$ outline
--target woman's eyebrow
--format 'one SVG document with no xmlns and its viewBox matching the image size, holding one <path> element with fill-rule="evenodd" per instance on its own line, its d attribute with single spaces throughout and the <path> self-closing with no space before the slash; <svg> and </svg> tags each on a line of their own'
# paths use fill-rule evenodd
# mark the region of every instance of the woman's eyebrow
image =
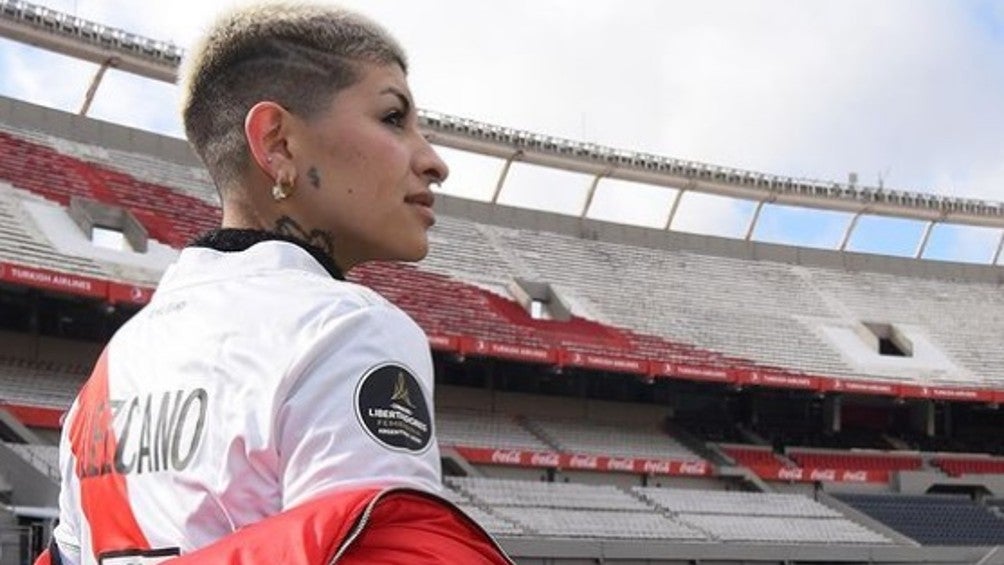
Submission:
<svg viewBox="0 0 1004 565">
<path fill-rule="evenodd" d="M 387 94 L 391 94 L 397 97 L 403 106 L 405 114 L 410 114 L 413 105 L 408 96 L 396 87 L 390 86 L 380 92 L 381 95 Z"/>
</svg>

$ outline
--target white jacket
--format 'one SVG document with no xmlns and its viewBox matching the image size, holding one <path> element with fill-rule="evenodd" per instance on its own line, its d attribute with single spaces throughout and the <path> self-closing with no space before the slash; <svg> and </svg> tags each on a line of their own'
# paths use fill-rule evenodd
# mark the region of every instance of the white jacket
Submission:
<svg viewBox="0 0 1004 565">
<path fill-rule="evenodd" d="M 335 279 L 302 247 L 282 241 L 264 241 L 237 253 L 187 247 L 165 274 L 150 304 L 118 331 L 106 349 L 109 407 L 114 430 L 114 456 L 107 447 L 103 466 L 81 455 L 90 441 L 98 445 L 101 433 L 90 428 L 72 445 L 69 431 L 87 403 L 79 396 L 68 415 L 61 444 L 60 523 L 54 534 L 67 563 L 96 563 L 98 553 L 121 549 L 92 531 L 90 516 L 130 510 L 150 547 L 132 552 L 145 558 L 105 559 L 105 563 L 154 563 L 168 555 L 188 552 L 324 492 L 373 484 L 394 484 L 435 492 L 440 490 L 440 460 L 433 427 L 433 370 L 426 335 L 407 315 L 368 288 Z M 127 509 L 106 502 L 89 509 L 83 503 L 81 476 L 123 479 Z"/>
</svg>

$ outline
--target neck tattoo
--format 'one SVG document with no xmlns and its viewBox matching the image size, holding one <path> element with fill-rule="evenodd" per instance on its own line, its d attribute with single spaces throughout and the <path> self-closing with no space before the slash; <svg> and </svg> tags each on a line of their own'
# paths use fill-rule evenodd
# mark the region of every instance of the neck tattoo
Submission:
<svg viewBox="0 0 1004 565">
<path fill-rule="evenodd" d="M 328 255 L 333 257 L 333 237 L 330 232 L 318 229 L 308 231 L 290 217 L 283 215 L 275 222 L 274 232 L 288 237 L 292 237 L 313 245 L 321 249 Z"/>
</svg>

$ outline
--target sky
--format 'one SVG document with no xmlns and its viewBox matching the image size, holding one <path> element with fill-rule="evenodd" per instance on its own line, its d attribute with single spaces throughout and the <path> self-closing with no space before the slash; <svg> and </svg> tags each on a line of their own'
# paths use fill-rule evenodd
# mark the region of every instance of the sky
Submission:
<svg viewBox="0 0 1004 565">
<path fill-rule="evenodd" d="M 344 0 L 341 4 L 365 13 L 388 28 L 409 51 L 411 88 L 420 107 L 500 125 L 654 154 L 789 176 L 844 182 L 855 171 L 860 184 L 996 201 L 1004 200 L 1004 0 L 509 0 L 502 2 L 459 0 Z M 36 0 L 38 4 L 186 48 L 220 12 L 240 1 Z M 0 39 L 0 94 L 70 111 L 78 110 L 96 66 Z M 89 113 L 94 117 L 181 137 L 177 87 L 110 70 Z M 500 197 L 502 203 L 578 215 L 592 178 L 516 163 Z M 767 205 L 754 235 L 757 240 L 820 247 L 836 247 L 850 218 L 848 214 Z M 589 217 L 662 228 L 675 194 L 674 190 L 606 179 L 600 183 Z M 687 193 L 672 229 L 734 237 L 743 236 L 755 203 Z M 912 257 L 924 225 L 916 221 L 863 217 L 849 245 L 852 250 Z M 939 225 L 934 229 L 925 258 L 988 263 L 1002 230 Z M 442 148 L 452 172 L 442 192 L 470 198 L 489 200 L 502 162 Z"/>
</svg>

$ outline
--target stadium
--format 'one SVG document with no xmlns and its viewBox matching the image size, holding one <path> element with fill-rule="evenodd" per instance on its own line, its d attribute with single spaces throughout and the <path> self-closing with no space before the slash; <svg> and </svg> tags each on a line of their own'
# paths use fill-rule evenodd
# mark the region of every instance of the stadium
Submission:
<svg viewBox="0 0 1004 565">
<path fill-rule="evenodd" d="M 497 158 L 503 163 L 488 203 L 439 194 L 431 255 L 418 265 L 372 264 L 353 271 L 351 278 L 378 291 L 411 315 L 428 335 L 436 370 L 436 432 L 443 452 L 444 494 L 492 533 L 519 564 L 1004 563 L 1004 413 L 1004 374 L 1001 240 L 989 265 L 927 260 L 923 252 L 934 223 L 1004 228 L 1004 206 L 998 203 L 757 173 L 563 139 L 424 111 L 421 125 L 435 145 Z M 3 503 L 0 564 L 29 563 L 45 545 L 59 499 L 58 436 L 64 414 L 111 334 L 149 301 L 158 280 L 183 246 L 221 219 L 215 187 L 185 141 L 6 98 L 0 100 L 0 499 Z M 1 0 L 0 26 L 3 36 L 156 80 L 173 81 L 182 52 L 173 46 L 20 1 Z M 593 180 L 580 217 L 518 208 L 497 203 L 515 161 L 571 171 Z M 839 249 L 822 249 L 757 242 L 751 238 L 762 208 L 773 203 L 854 213 Z M 663 230 L 586 218 L 596 186 L 605 177 L 679 189 Z M 757 209 L 743 239 L 672 231 L 680 194 L 690 191 L 753 201 Z M 915 257 L 892 257 L 846 250 L 859 216 L 880 215 L 928 222 Z"/>
</svg>

